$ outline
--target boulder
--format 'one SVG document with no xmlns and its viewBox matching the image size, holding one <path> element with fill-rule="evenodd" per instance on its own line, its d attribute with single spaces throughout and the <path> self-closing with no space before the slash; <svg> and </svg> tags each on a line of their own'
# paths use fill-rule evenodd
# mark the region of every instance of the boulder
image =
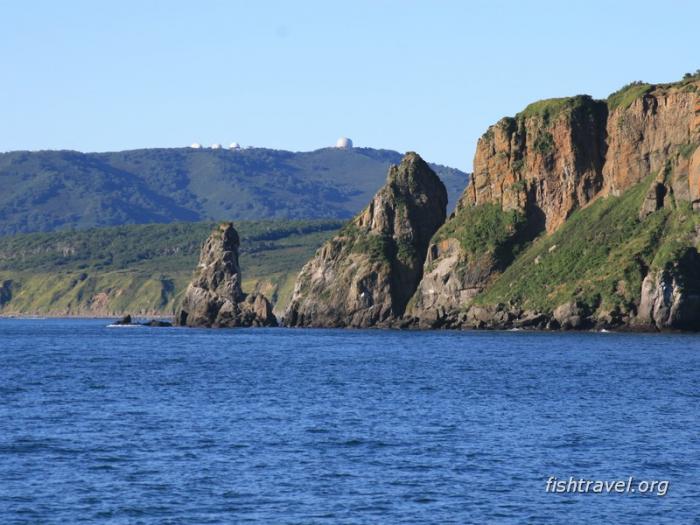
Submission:
<svg viewBox="0 0 700 525">
<path fill-rule="evenodd" d="M 171 327 L 172 323 L 171 322 L 155 319 L 150 320 L 150 321 L 143 323 L 143 326 L 154 327 Z"/>
<path fill-rule="evenodd" d="M 639 219 L 644 220 L 647 216 L 664 207 L 664 202 L 668 189 L 662 182 L 657 182 L 651 185 L 642 203 L 639 214 Z"/>
<path fill-rule="evenodd" d="M 637 327 L 647 327 L 661 330 L 668 329 L 700 330 L 700 291 L 697 285 L 697 275 L 693 283 L 688 276 L 678 272 L 678 268 L 671 269 L 649 272 L 643 281 L 641 291 L 641 298 L 634 324 Z"/>
<path fill-rule="evenodd" d="M 577 302 L 567 302 L 557 307 L 553 313 L 553 317 L 557 322 L 560 328 L 564 330 L 573 329 L 578 329 L 583 328 L 586 323 L 586 313 L 582 307 Z"/>
</svg>

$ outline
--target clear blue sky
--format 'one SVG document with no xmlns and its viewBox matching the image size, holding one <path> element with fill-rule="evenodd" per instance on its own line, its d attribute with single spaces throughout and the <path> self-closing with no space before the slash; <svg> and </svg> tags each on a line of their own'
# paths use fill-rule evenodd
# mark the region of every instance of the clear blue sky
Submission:
<svg viewBox="0 0 700 525">
<path fill-rule="evenodd" d="M 470 170 L 477 137 L 500 117 L 514 114 L 536 99 L 585 93 L 602 98 L 629 81 L 641 79 L 653 82 L 673 81 L 700 67 L 700 1 L 676 1 L 535 2 L 397 1 L 186 1 L 0 1 L 0 151 L 20 149 L 70 149 L 97 151 L 221 142 L 305 151 L 332 144 L 339 135 L 351 136 L 356 145 L 417 151 L 430 160 Z"/>
</svg>

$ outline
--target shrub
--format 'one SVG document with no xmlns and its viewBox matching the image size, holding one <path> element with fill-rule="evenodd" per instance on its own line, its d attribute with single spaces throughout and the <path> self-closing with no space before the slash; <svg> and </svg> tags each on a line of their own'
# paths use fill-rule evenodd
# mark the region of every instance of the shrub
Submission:
<svg viewBox="0 0 700 525">
<path fill-rule="evenodd" d="M 609 109 L 612 110 L 619 108 L 626 109 L 637 99 L 649 93 L 654 87 L 652 84 L 645 83 L 641 81 L 634 81 L 624 86 L 619 90 L 610 95 L 607 100 Z"/>
<path fill-rule="evenodd" d="M 552 134 L 548 132 L 540 132 L 536 138 L 534 142 L 534 148 L 543 155 L 546 155 L 553 151 L 554 147 L 554 140 Z"/>
<path fill-rule="evenodd" d="M 682 157 L 686 159 L 690 158 L 699 145 L 697 144 L 693 144 L 689 143 L 679 147 L 679 153 Z"/>
<path fill-rule="evenodd" d="M 463 208 L 439 230 L 436 236 L 437 240 L 448 238 L 455 238 L 459 241 L 462 248 L 468 255 L 479 255 L 485 252 L 493 253 L 497 260 L 505 261 L 511 258 L 516 248 L 516 239 L 520 229 L 525 224 L 525 218 L 521 213 L 514 210 L 503 211 L 499 205 L 487 203 L 478 206 Z"/>
</svg>

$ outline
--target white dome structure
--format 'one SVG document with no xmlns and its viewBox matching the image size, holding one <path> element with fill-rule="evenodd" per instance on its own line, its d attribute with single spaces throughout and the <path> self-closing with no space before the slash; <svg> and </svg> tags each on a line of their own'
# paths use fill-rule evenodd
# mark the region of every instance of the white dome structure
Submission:
<svg viewBox="0 0 700 525">
<path fill-rule="evenodd" d="M 211 145 L 211 149 L 221 149 L 222 147 L 222 145 L 218 143 L 215 143 Z"/>
<path fill-rule="evenodd" d="M 342 137 L 337 140 L 336 145 L 335 147 L 339 149 L 352 149 L 353 147 L 353 143 L 351 139 L 344 137 Z"/>
<path fill-rule="evenodd" d="M 242 148 L 241 147 L 240 144 L 236 142 L 233 142 L 229 145 L 229 149 L 233 150 L 237 150 Z"/>
<path fill-rule="evenodd" d="M 201 149 L 202 147 L 202 145 L 198 143 L 195 143 L 191 144 L 190 148 L 195 149 Z"/>
</svg>

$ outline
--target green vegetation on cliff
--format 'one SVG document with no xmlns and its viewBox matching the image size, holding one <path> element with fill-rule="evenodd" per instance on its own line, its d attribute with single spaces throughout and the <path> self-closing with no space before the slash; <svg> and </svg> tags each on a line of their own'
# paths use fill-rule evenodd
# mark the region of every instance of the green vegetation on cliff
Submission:
<svg viewBox="0 0 700 525">
<path fill-rule="evenodd" d="M 700 70 L 696 70 L 695 73 L 686 73 L 680 81 L 668 83 L 656 84 L 652 84 L 641 81 L 634 81 L 624 86 L 615 92 L 608 96 L 607 101 L 608 106 L 611 111 L 618 108 L 625 109 L 629 107 L 634 101 L 648 94 L 657 89 L 663 89 L 680 88 L 685 91 L 696 91 L 697 87 L 696 83 L 700 78 Z"/>
<path fill-rule="evenodd" d="M 624 86 L 619 90 L 611 94 L 607 99 L 609 109 L 612 110 L 619 108 L 625 109 L 629 107 L 635 100 L 645 95 L 654 89 L 654 85 L 637 81 Z"/>
<path fill-rule="evenodd" d="M 589 111 L 596 107 L 600 102 L 587 95 L 575 95 L 577 96 L 559 98 L 545 99 L 530 104 L 521 112 L 516 115 L 515 120 L 520 121 L 528 118 L 537 117 L 541 119 L 546 123 L 553 121 L 557 116 L 565 112 L 572 113 L 580 112 L 582 110 Z"/>
<path fill-rule="evenodd" d="M 462 208 L 448 221 L 437 232 L 434 239 L 438 241 L 448 238 L 455 238 L 469 257 L 487 252 L 493 255 L 498 262 L 505 265 L 510 262 L 519 248 L 518 239 L 520 230 L 525 223 L 524 215 L 514 210 L 504 211 L 498 205 L 491 203 L 486 203 L 478 206 Z"/>
<path fill-rule="evenodd" d="M 639 216 L 640 207 L 654 177 L 652 175 L 619 197 L 600 198 L 587 207 L 576 211 L 561 228 L 551 235 L 538 238 L 521 254 L 477 300 L 480 304 L 513 303 L 525 308 L 551 312 L 556 306 L 575 299 L 594 309 L 600 307 L 609 311 L 617 307 L 624 310 L 639 302 L 642 281 L 648 270 L 664 268 L 678 260 L 693 242 L 695 227 L 700 221 L 687 203 L 679 203 L 659 209 L 641 220 Z"/>
<path fill-rule="evenodd" d="M 172 314 L 181 293 L 191 278 L 203 242 L 216 224 L 208 222 L 142 225 L 92 229 L 70 232 L 24 234 L 0 238 L 0 307 L 1 313 L 108 315 L 124 313 L 151 313 Z M 338 220 L 318 220 L 314 221 L 242 221 L 235 224 L 242 238 L 240 261 L 244 277 L 243 287 L 246 292 L 261 290 L 283 307 L 290 293 L 296 273 L 320 245 L 344 223 Z"/>
</svg>

